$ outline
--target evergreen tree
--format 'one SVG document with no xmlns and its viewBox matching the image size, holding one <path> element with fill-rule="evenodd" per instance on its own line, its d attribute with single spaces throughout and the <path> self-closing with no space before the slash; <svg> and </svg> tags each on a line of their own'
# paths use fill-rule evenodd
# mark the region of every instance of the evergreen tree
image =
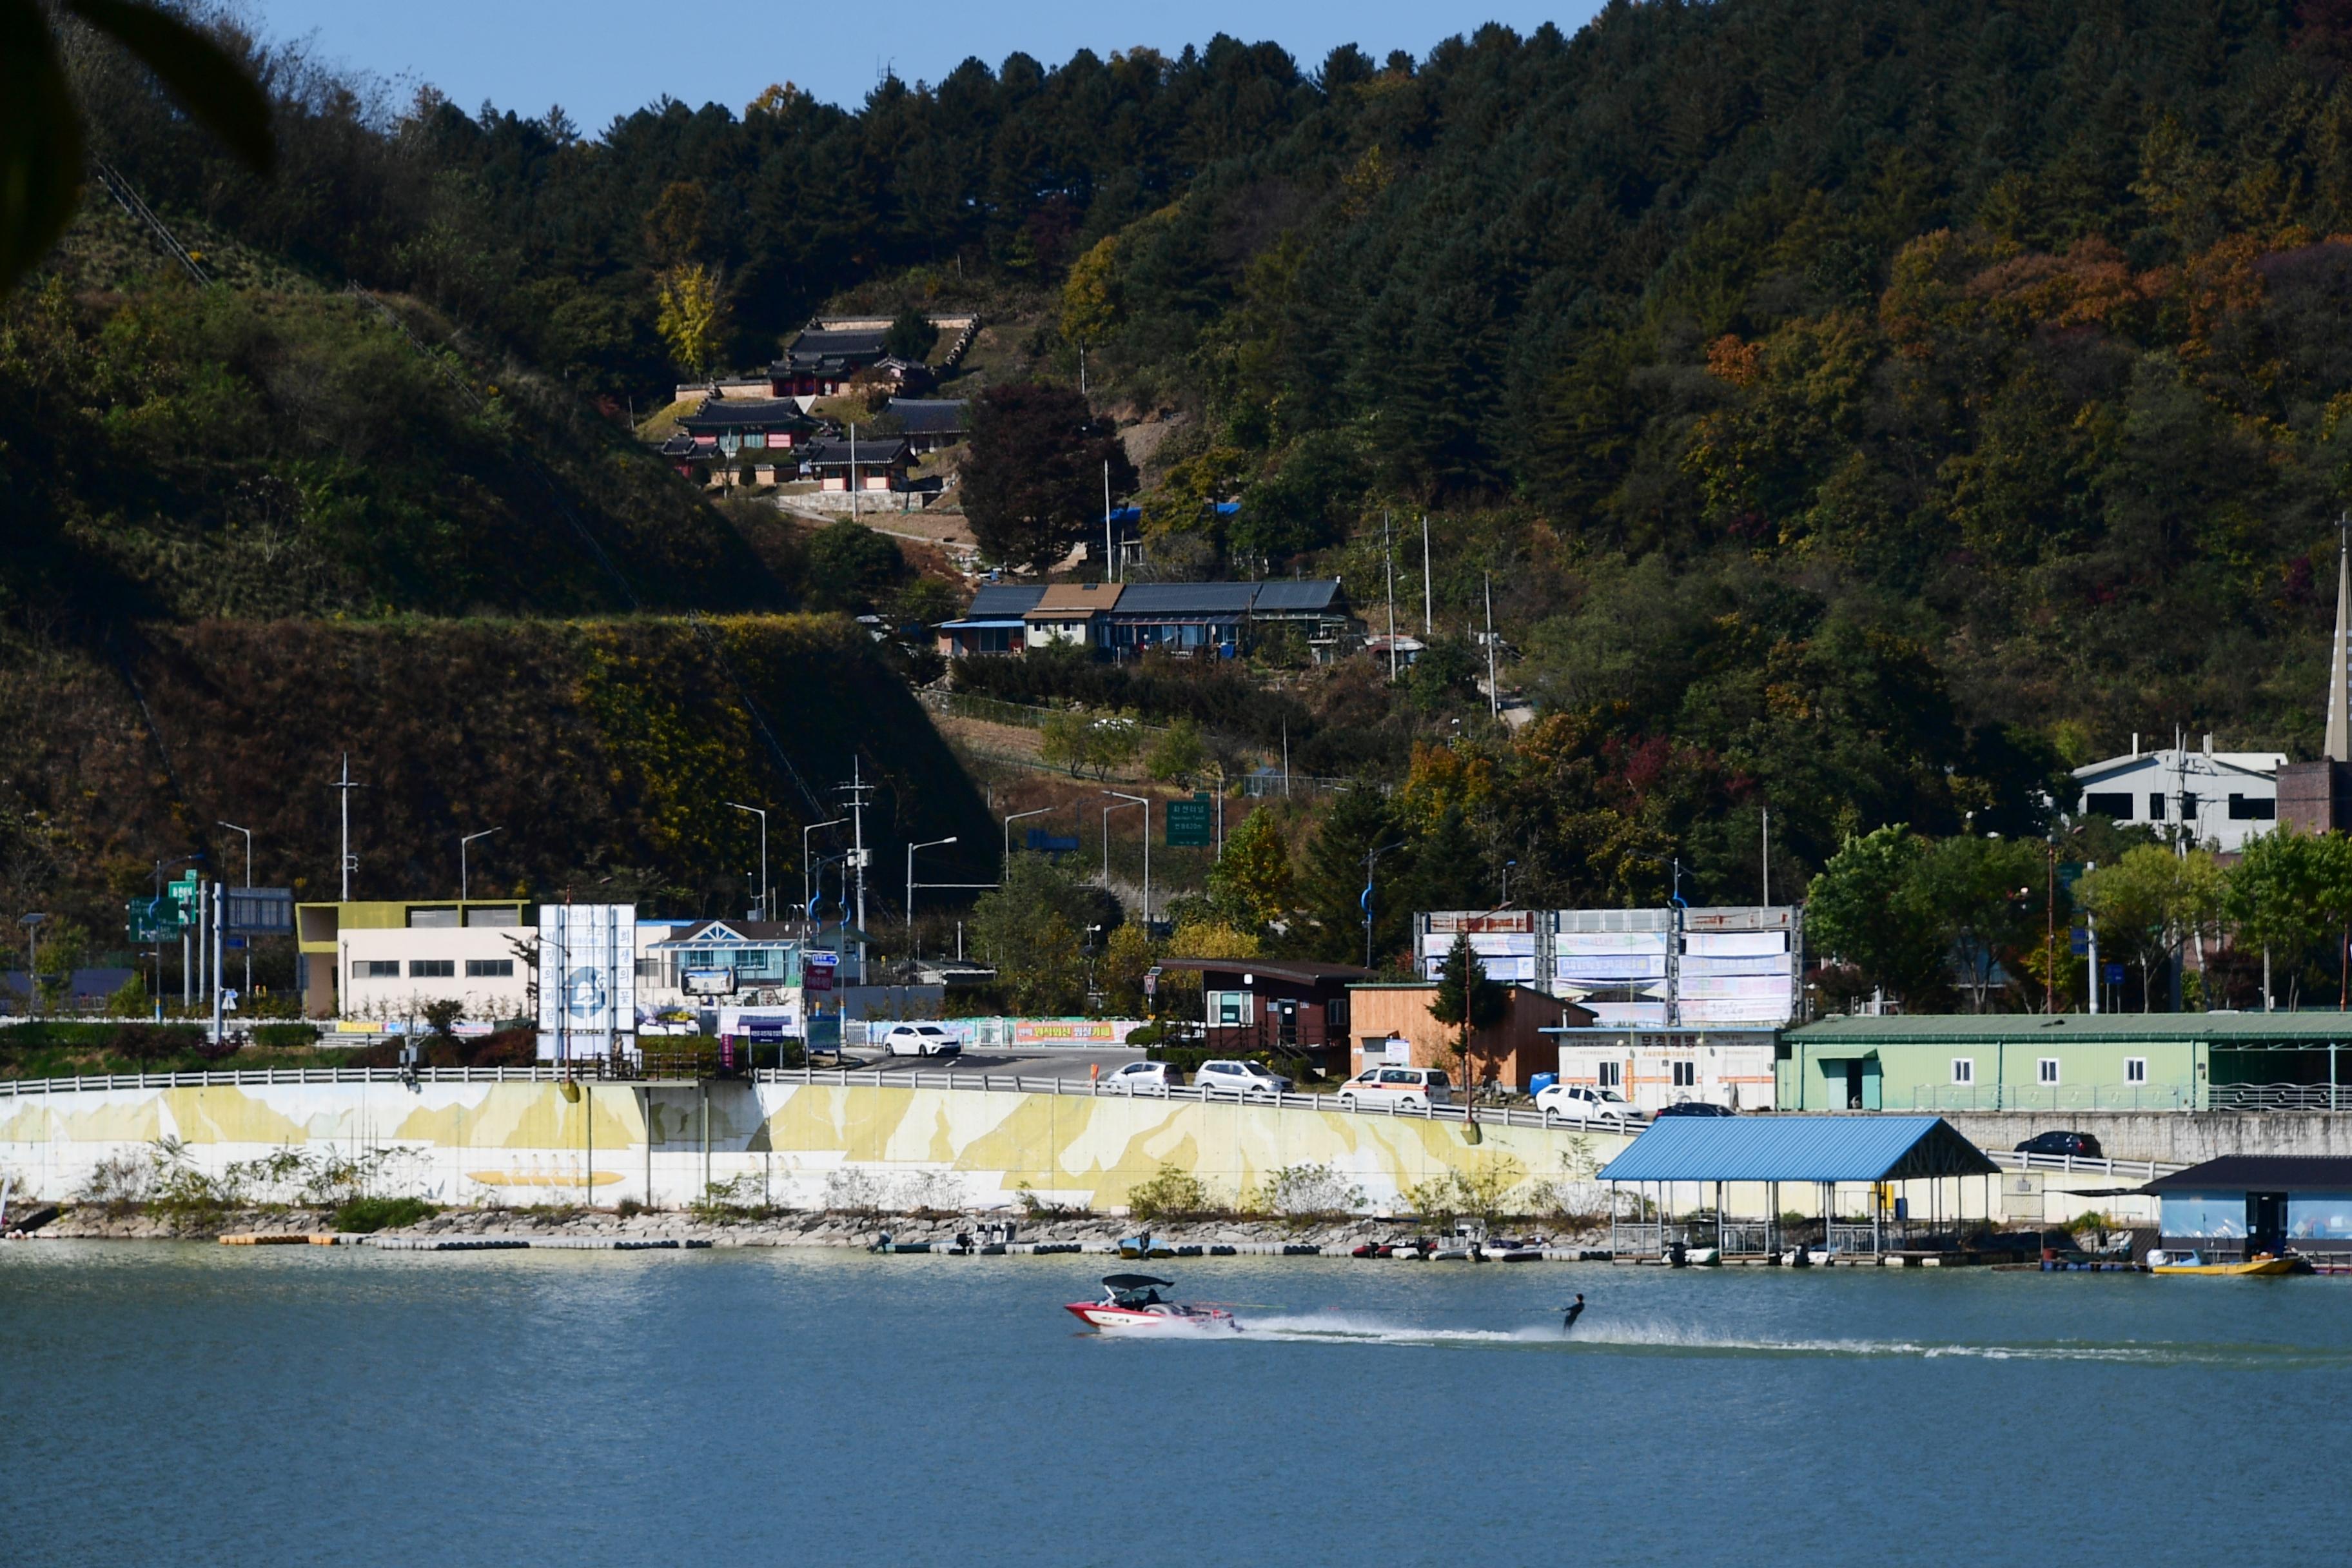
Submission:
<svg viewBox="0 0 2352 1568">
<path fill-rule="evenodd" d="M 1505 987 L 1489 979 L 1467 932 L 1458 934 L 1445 957 L 1444 969 L 1429 1010 L 1437 1022 L 1460 1029 L 1456 1050 L 1458 1075 L 1467 1092 L 1478 1083 L 1473 1050 L 1473 1033 L 1501 1022 L 1508 1002 Z"/>
</svg>

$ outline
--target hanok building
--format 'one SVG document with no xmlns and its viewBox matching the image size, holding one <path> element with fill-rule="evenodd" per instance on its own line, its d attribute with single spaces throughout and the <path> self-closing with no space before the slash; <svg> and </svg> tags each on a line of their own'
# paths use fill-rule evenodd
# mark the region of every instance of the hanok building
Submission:
<svg viewBox="0 0 2352 1568">
<path fill-rule="evenodd" d="M 887 357 L 887 324 L 863 323 L 848 328 L 831 328 L 820 321 L 812 321 L 770 368 L 770 386 L 774 396 L 808 398 L 836 395 L 858 372 L 870 368 Z"/>
<path fill-rule="evenodd" d="M 969 404 L 963 399 L 926 399 L 894 397 L 887 405 L 887 414 L 898 422 L 899 431 L 914 452 L 926 453 L 962 442 L 970 433 Z"/>
<path fill-rule="evenodd" d="M 900 437 L 868 437 L 855 439 L 822 437 L 810 442 L 803 450 L 803 466 L 825 491 L 897 492 L 908 489 L 910 453 L 908 442 Z"/>
<path fill-rule="evenodd" d="M 1160 969 L 1200 973 L 1203 994 L 1202 1040 L 1212 1051 L 1237 1056 L 1255 1052 L 1303 1058 L 1327 1072 L 1343 1072 L 1350 1064 L 1350 988 L 1369 979 L 1371 972 L 1357 966 L 1276 960 L 1170 958 L 1160 961 Z"/>
</svg>

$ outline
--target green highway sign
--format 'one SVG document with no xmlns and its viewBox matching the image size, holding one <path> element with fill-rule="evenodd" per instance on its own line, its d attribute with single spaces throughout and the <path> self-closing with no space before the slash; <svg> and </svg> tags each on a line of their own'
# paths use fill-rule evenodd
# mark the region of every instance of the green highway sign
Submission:
<svg viewBox="0 0 2352 1568">
<path fill-rule="evenodd" d="M 1165 844 L 1171 847 L 1206 847 L 1213 844 L 1213 810 L 1210 795 L 1199 792 L 1192 800 L 1169 802 L 1165 808 Z"/>
</svg>

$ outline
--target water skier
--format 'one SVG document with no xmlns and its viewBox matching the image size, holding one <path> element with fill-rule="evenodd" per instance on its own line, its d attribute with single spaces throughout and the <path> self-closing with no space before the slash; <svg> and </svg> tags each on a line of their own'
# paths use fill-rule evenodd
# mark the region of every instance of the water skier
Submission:
<svg viewBox="0 0 2352 1568">
<path fill-rule="evenodd" d="M 1581 1293 L 1578 1293 L 1573 1301 L 1564 1310 L 1563 1332 L 1572 1330 L 1578 1319 L 1585 1310 L 1585 1299 Z"/>
</svg>

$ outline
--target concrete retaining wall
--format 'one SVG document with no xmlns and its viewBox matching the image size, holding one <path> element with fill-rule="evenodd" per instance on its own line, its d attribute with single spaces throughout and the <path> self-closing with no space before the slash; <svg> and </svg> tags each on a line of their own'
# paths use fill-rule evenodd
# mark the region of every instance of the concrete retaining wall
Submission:
<svg viewBox="0 0 2352 1568">
<path fill-rule="evenodd" d="M 1458 1123 L 1257 1105 L 991 1091 L 733 1082 L 658 1089 L 607 1084 L 568 1102 L 553 1082 L 398 1084 L 390 1082 L 99 1089 L 0 1099 L 0 1167 L 22 1194 L 64 1199 L 83 1189 L 100 1160 L 151 1156 L 161 1140 L 174 1140 L 189 1163 L 210 1176 L 289 1150 L 317 1163 L 386 1152 L 372 1190 L 449 1204 L 643 1201 L 673 1207 L 699 1195 L 708 1184 L 739 1182 L 741 1197 L 801 1206 L 981 1207 L 1016 1204 L 1024 1187 L 1043 1202 L 1105 1208 L 1124 1204 L 1129 1188 L 1171 1163 L 1196 1175 L 1223 1202 L 1288 1165 L 1328 1164 L 1374 1207 L 1394 1205 L 1404 1189 L 1445 1171 L 1515 1173 L 1530 1207 L 1548 1206 L 1532 1185 L 1578 1180 L 1624 1147 L 1622 1136 L 1485 1124 L 1475 1146 Z M 291 1197 L 292 1175 L 257 1199 Z"/>
<path fill-rule="evenodd" d="M 2352 1112 L 1947 1112 L 1944 1119 L 1981 1149 L 2007 1150 L 2043 1131 L 2066 1130 L 2092 1134 L 2108 1158 L 2193 1163 L 2234 1154 L 2352 1155 Z"/>
</svg>

